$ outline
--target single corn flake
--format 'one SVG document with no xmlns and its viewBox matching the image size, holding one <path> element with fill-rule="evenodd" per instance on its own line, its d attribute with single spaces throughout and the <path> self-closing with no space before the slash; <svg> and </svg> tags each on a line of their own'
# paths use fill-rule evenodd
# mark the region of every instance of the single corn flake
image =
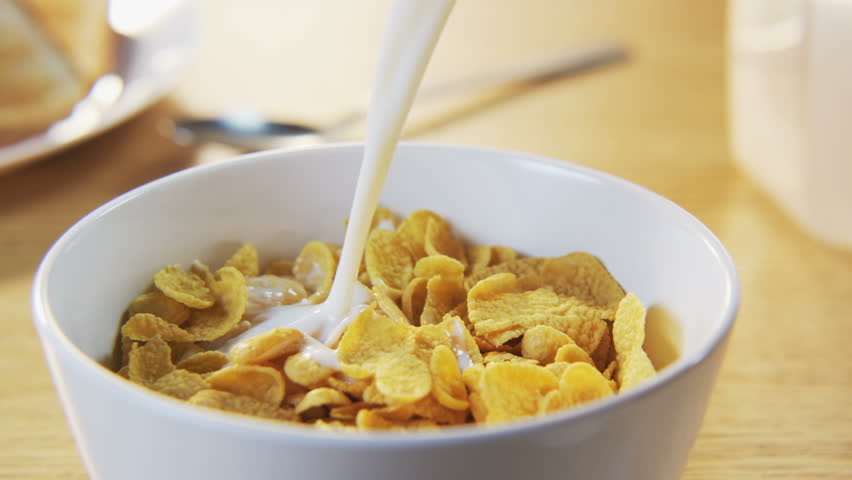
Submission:
<svg viewBox="0 0 852 480">
<path fill-rule="evenodd" d="M 200 374 L 181 369 L 176 369 L 162 376 L 150 385 L 150 388 L 161 393 L 183 400 L 187 400 L 199 391 L 210 388 L 210 385 L 204 380 Z"/>
<path fill-rule="evenodd" d="M 623 289 L 599 260 L 590 254 L 583 252 L 575 252 L 564 256 L 552 258 L 545 260 L 541 267 L 540 273 L 545 283 L 551 286 L 560 295 L 571 296 L 600 307 L 614 310 L 625 294 Z"/>
<path fill-rule="evenodd" d="M 338 350 L 338 358 L 342 365 L 344 373 L 354 378 L 364 378 L 364 375 L 352 375 L 356 369 L 346 367 L 351 366 L 356 366 L 368 376 L 375 374 L 380 365 L 387 362 L 387 357 L 393 359 L 401 353 L 410 351 L 410 341 L 414 328 L 406 324 L 396 322 L 386 316 L 376 312 L 374 308 L 368 308 L 359 314 L 346 330 L 339 343 Z"/>
<path fill-rule="evenodd" d="M 215 301 L 214 294 L 202 278 L 193 273 L 183 271 L 179 265 L 171 265 L 161 270 L 154 275 L 154 283 L 157 288 L 167 296 L 189 307 L 199 309 L 204 309 L 213 305 Z"/>
<path fill-rule="evenodd" d="M 331 387 L 354 397 L 362 397 L 366 388 L 371 383 L 371 379 L 357 379 L 345 377 L 341 378 L 335 375 L 326 379 L 327 384 Z"/>
<path fill-rule="evenodd" d="M 432 379 L 428 365 L 412 354 L 399 354 L 385 360 L 376 370 L 375 379 L 376 389 L 393 402 L 404 403 L 414 402 L 429 394 L 432 388 Z"/>
<path fill-rule="evenodd" d="M 355 422 L 358 429 L 364 431 L 387 430 L 401 430 L 402 427 L 387 419 L 373 410 L 367 409 L 360 409 L 356 416 Z"/>
<path fill-rule="evenodd" d="M 309 391 L 303 398 L 295 408 L 295 414 L 300 415 L 307 414 L 313 410 L 349 405 L 353 402 L 345 394 L 332 388 L 325 387 L 321 387 Z"/>
<path fill-rule="evenodd" d="M 508 352 L 495 352 L 487 352 L 483 357 L 484 364 L 489 364 L 501 362 L 518 362 L 535 365 L 540 363 L 535 359 L 521 357 Z"/>
<path fill-rule="evenodd" d="M 226 266 L 218 270 L 215 278 L 210 287 L 215 299 L 215 304 L 207 309 L 194 311 L 192 316 L 186 324 L 185 330 L 193 335 L 196 340 L 201 341 L 214 340 L 224 335 L 239 323 L 245 311 L 247 300 L 246 282 L 244 277 L 236 268 Z"/>
<path fill-rule="evenodd" d="M 436 324 L 441 322 L 445 314 L 449 312 L 466 299 L 467 295 L 460 278 L 449 278 L 438 276 L 434 276 L 427 283 L 427 293 L 420 319 L 420 325 Z"/>
<path fill-rule="evenodd" d="M 365 253 L 365 260 L 367 271 L 374 289 L 379 289 L 391 298 L 395 300 L 401 297 L 404 289 L 413 276 L 414 261 L 408 249 L 399 239 L 395 233 L 387 230 L 378 229 L 371 232 L 368 238 Z"/>
<path fill-rule="evenodd" d="M 255 247 L 249 243 L 244 244 L 226 261 L 225 266 L 233 267 L 240 271 L 246 278 L 258 276 L 259 272 L 258 253 Z"/>
<path fill-rule="evenodd" d="M 634 294 L 627 294 L 620 302 L 616 311 L 612 334 L 618 362 L 618 369 L 617 378 L 621 390 L 629 389 L 651 377 L 656 373 L 654 368 L 646 353 L 642 348 L 644 340 L 645 317 L 646 313 L 644 306 Z"/>
<path fill-rule="evenodd" d="M 564 345 L 558 349 L 553 361 L 560 362 L 575 363 L 579 362 L 588 364 L 594 366 L 594 363 L 589 354 L 577 345 L 573 343 Z"/>
<path fill-rule="evenodd" d="M 449 279 L 457 279 L 461 282 L 464 274 L 465 266 L 457 259 L 444 255 L 434 255 L 419 259 L 415 265 L 413 273 L 417 277 L 429 279 L 436 276 L 443 277 Z"/>
<path fill-rule="evenodd" d="M 543 365 L 553 362 L 557 352 L 563 345 L 574 344 L 574 341 L 567 335 L 547 325 L 538 325 L 531 328 L 526 331 L 521 342 L 521 352 L 523 357 L 534 359 Z"/>
<path fill-rule="evenodd" d="M 457 362 L 456 356 L 450 348 L 444 345 L 439 345 L 432 352 L 430 363 L 430 368 L 432 375 L 432 392 L 436 400 L 445 407 L 455 410 L 466 410 L 469 406 L 467 399 L 467 392 L 462 379 L 462 375 Z"/>
<path fill-rule="evenodd" d="M 408 284 L 404 290 L 401 298 L 402 310 L 409 319 L 411 324 L 416 325 L 420 325 L 420 317 L 426 302 L 428 278 L 414 278 Z"/>
<path fill-rule="evenodd" d="M 557 378 L 547 368 L 520 362 L 497 362 L 485 366 L 480 374 L 465 378 L 466 386 L 480 397 L 474 402 L 482 402 L 477 408 L 485 409 L 485 423 L 498 423 L 536 415 L 542 398 L 551 391 L 558 389 L 559 384 Z"/>
<path fill-rule="evenodd" d="M 289 421 L 295 420 L 295 415 L 292 411 L 261 401 L 249 396 L 240 395 L 225 391 L 206 389 L 198 392 L 188 399 L 189 404 L 235 413 L 269 419 Z"/>
<path fill-rule="evenodd" d="M 614 393 L 609 383 L 594 366 L 584 363 L 576 363 L 568 366 L 560 378 L 558 391 L 549 393 L 541 403 L 541 413 L 545 413 L 572 407 L 609 396 Z"/>
<path fill-rule="evenodd" d="M 331 368 L 321 365 L 311 357 L 304 353 L 297 353 L 287 358 L 284 364 L 284 372 L 288 379 L 293 382 L 308 388 L 314 388 L 323 384 L 335 372 Z"/>
<path fill-rule="evenodd" d="M 428 223 L 430 219 L 444 221 L 439 215 L 429 210 L 418 210 L 410 214 L 400 225 L 396 232 L 399 240 L 411 253 L 415 261 L 426 256 L 425 242 Z"/>
<path fill-rule="evenodd" d="M 307 299 L 313 303 L 319 303 L 325 300 L 329 293 L 337 266 L 336 257 L 331 245 L 317 241 L 313 241 L 306 244 L 298 256 L 293 267 L 294 278 L 303 285 L 311 294 Z"/>
<path fill-rule="evenodd" d="M 467 263 L 464 247 L 460 241 L 453 236 L 451 226 L 443 219 L 439 217 L 428 219 L 424 239 L 424 249 L 428 256 L 437 256 L 439 255 L 454 258 L 463 264 Z"/>
<path fill-rule="evenodd" d="M 286 355 L 290 355 L 296 352 L 301 348 L 305 340 L 304 335 L 301 331 L 291 328 L 281 327 L 257 335 L 244 340 L 232 347 L 229 353 L 232 362 L 236 364 L 261 364 Z"/>
<path fill-rule="evenodd" d="M 374 287 L 372 293 L 380 310 L 387 316 L 398 323 L 410 324 L 411 322 L 409 318 L 397 304 L 395 300 L 389 297 L 384 290 Z"/>
<path fill-rule="evenodd" d="M 138 295 L 127 308 L 128 317 L 132 317 L 136 314 L 141 313 L 145 313 L 154 315 L 169 323 L 179 326 L 189 319 L 191 312 L 189 308 L 183 304 L 170 298 L 158 290 Z"/>
<path fill-rule="evenodd" d="M 285 392 L 285 384 L 281 373 L 276 369 L 271 367 L 252 365 L 233 365 L 217 371 L 205 379 L 213 389 L 229 392 L 238 395 L 251 397 L 266 404 L 278 405 L 282 402 Z"/>
<path fill-rule="evenodd" d="M 171 359 L 171 350 L 168 344 L 156 335 L 143 345 L 139 346 L 135 343 L 129 355 L 128 376 L 131 381 L 145 385 L 150 385 L 160 378 L 176 369 Z"/>
<path fill-rule="evenodd" d="M 182 369 L 192 373 L 203 374 L 213 372 L 220 369 L 226 365 L 229 361 L 227 356 L 219 351 L 204 351 L 192 354 L 180 360 L 176 365 L 177 369 Z"/>
<path fill-rule="evenodd" d="M 197 338 L 189 332 L 174 324 L 166 321 L 156 315 L 147 313 L 137 313 L 130 318 L 121 328 L 121 332 L 124 337 L 132 340 L 141 341 L 147 341 L 155 337 L 159 337 L 165 341 L 174 342 L 192 342 Z"/>
<path fill-rule="evenodd" d="M 467 277 L 464 284 L 469 291 L 472 288 L 480 281 L 497 274 L 510 273 L 521 279 L 531 276 L 538 276 L 541 265 L 545 262 L 546 258 L 529 257 L 531 258 L 521 258 L 480 269 Z"/>
</svg>

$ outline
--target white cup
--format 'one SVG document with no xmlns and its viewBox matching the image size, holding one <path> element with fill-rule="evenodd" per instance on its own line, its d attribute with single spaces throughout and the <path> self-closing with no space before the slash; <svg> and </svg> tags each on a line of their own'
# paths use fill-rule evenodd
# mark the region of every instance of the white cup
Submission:
<svg viewBox="0 0 852 480">
<path fill-rule="evenodd" d="M 402 144 L 398 149 L 381 202 L 402 214 L 426 207 L 443 215 L 470 241 L 513 246 L 528 255 L 555 256 L 579 249 L 600 257 L 617 279 L 647 305 L 662 305 L 680 321 L 682 357 L 649 381 L 628 392 L 572 410 L 497 427 L 458 427 L 437 432 L 350 434 L 260 420 L 187 405 L 124 380 L 98 363 L 112 351 L 121 312 L 162 266 L 202 259 L 215 266 L 243 241 L 252 241 L 264 255 L 261 261 L 295 255 L 308 239 L 340 242 L 363 148 L 357 144 L 255 154 L 232 161 L 189 169 L 138 188 L 97 209 L 66 232 L 47 253 L 35 278 L 33 296 L 34 318 L 53 378 L 87 471 L 93 480 L 282 479 L 468 479 L 569 478 L 604 480 L 675 480 L 680 476 L 699 428 L 739 303 L 739 285 L 732 260 L 718 240 L 698 220 L 663 197 L 623 180 L 586 168 L 524 154 L 453 146 Z"/>
<path fill-rule="evenodd" d="M 746 172 L 753 178 L 805 228 L 828 243 L 852 248 L 852 87 L 852 0 L 732 0 L 730 4 L 730 83 L 730 131 L 734 156 Z"/>
</svg>

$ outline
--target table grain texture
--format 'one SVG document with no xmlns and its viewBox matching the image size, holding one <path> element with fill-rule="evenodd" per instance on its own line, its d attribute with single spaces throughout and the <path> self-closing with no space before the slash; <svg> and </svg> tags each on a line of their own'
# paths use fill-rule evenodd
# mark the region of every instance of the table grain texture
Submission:
<svg viewBox="0 0 852 480">
<path fill-rule="evenodd" d="M 742 279 L 742 307 L 706 417 L 682 478 L 689 480 L 769 479 L 852 479 L 852 252 L 828 247 L 803 232 L 770 198 L 736 168 L 729 152 L 726 119 L 726 6 L 723 0 L 463 0 L 458 2 L 423 84 L 446 81 L 564 48 L 606 39 L 621 40 L 631 48 L 630 62 L 523 91 L 499 91 L 461 99 L 414 116 L 406 136 L 418 140 L 460 143 L 532 152 L 586 165 L 627 178 L 675 201 L 708 225 L 731 251 Z M 361 102 L 368 90 L 389 0 L 201 1 L 199 48 L 185 75 L 171 95 L 119 127 L 84 144 L 0 176 L 0 470 L 0 479 L 87 479 L 64 418 L 31 321 L 29 298 L 34 269 L 50 244 L 77 219 L 104 202 L 140 184 L 201 162 L 224 161 L 222 149 L 178 147 L 162 134 L 163 123 L 175 113 L 212 114 L 239 104 L 257 106 L 270 115 L 322 124 Z"/>
</svg>

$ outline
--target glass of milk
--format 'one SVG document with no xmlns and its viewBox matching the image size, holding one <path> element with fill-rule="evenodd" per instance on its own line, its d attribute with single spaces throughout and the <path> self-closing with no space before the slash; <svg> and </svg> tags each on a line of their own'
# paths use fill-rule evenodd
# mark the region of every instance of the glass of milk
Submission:
<svg viewBox="0 0 852 480">
<path fill-rule="evenodd" d="M 807 230 L 831 244 L 852 248 L 852 0 L 731 0 L 729 9 L 730 103 L 731 144 L 736 161 L 759 183 Z"/>
</svg>

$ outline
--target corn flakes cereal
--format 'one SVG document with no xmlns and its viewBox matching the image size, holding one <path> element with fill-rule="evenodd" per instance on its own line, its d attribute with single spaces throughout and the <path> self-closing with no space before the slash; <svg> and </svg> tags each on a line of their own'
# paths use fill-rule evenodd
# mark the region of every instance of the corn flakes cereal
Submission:
<svg viewBox="0 0 852 480">
<path fill-rule="evenodd" d="M 430 369 L 432 374 L 433 394 L 435 398 L 441 405 L 454 410 L 466 410 L 469 406 L 467 399 L 467 393 L 462 379 L 462 375 L 457 362 L 456 356 L 450 348 L 444 345 L 438 345 L 432 352 L 430 363 Z"/>
<path fill-rule="evenodd" d="M 291 421 L 296 419 L 295 415 L 292 411 L 261 401 L 249 396 L 240 395 L 225 391 L 206 389 L 196 393 L 186 401 L 190 404 L 235 413 L 252 416 L 276 420 Z"/>
<path fill-rule="evenodd" d="M 308 388 L 313 388 L 321 385 L 334 373 L 333 369 L 323 366 L 307 355 L 303 353 L 297 353 L 288 357 L 284 364 L 284 371 L 288 378 L 293 382 Z"/>
<path fill-rule="evenodd" d="M 450 226 L 446 221 L 441 218 L 436 216 L 427 220 L 426 229 L 424 239 L 424 249 L 428 256 L 445 256 L 453 258 L 457 260 L 463 264 L 467 263 L 464 246 L 454 237 Z"/>
<path fill-rule="evenodd" d="M 202 278 L 193 273 L 183 271 L 179 265 L 171 265 L 158 272 L 154 277 L 154 283 L 157 288 L 167 296 L 191 308 L 203 309 L 212 306 L 215 300 L 214 294 Z"/>
<path fill-rule="evenodd" d="M 183 400 L 187 400 L 200 391 L 211 387 L 199 374 L 182 369 L 178 369 L 165 374 L 148 386 L 154 390 L 167 395 Z"/>
<path fill-rule="evenodd" d="M 179 326 L 189 319 L 191 313 L 190 309 L 181 303 L 170 298 L 161 292 L 157 291 L 153 291 L 137 296 L 130 304 L 127 309 L 128 317 L 131 317 L 138 313 L 144 313 L 151 314 L 169 323 Z"/>
<path fill-rule="evenodd" d="M 651 377 L 656 373 L 652 363 L 643 349 L 645 320 L 645 308 L 636 296 L 628 293 L 621 301 L 616 312 L 612 333 L 614 346 L 617 353 L 618 369 L 617 379 L 621 390 L 629 389 Z"/>
<path fill-rule="evenodd" d="M 205 379 L 213 389 L 229 392 L 238 395 L 250 397 L 269 404 L 278 405 L 283 401 L 286 387 L 281 373 L 276 368 L 254 365 L 233 365 L 214 372 Z"/>
<path fill-rule="evenodd" d="M 468 293 L 469 318 L 475 329 L 475 333 L 496 345 L 501 345 L 524 334 L 526 330 L 538 325 L 548 325 L 566 334 L 585 350 L 592 351 L 597 347 L 607 327 L 603 319 L 607 315 L 607 311 L 584 304 L 571 297 L 561 297 L 547 287 L 529 291 L 520 291 L 517 276 L 507 273 L 500 273 L 487 278 L 477 283 Z"/>
<path fill-rule="evenodd" d="M 448 278 L 439 276 L 435 276 L 427 281 L 426 292 L 427 292 L 424 304 L 420 317 L 420 325 L 436 324 L 441 322 L 445 314 L 451 311 L 458 305 L 466 301 L 466 292 L 463 286 L 460 278 Z"/>
<path fill-rule="evenodd" d="M 406 247 L 416 261 L 421 258 L 427 256 L 425 245 L 427 229 L 429 220 L 433 220 L 444 221 L 436 213 L 426 210 L 418 210 L 410 214 L 400 225 L 397 230 L 397 236 L 402 245 Z"/>
<path fill-rule="evenodd" d="M 147 313 L 137 313 L 130 318 L 121 328 L 121 332 L 124 337 L 132 340 L 143 341 L 147 341 L 155 337 L 159 337 L 167 341 L 184 342 L 191 342 L 197 339 L 194 335 L 174 324 L 166 321 L 156 315 Z"/>
<path fill-rule="evenodd" d="M 295 279 L 303 285 L 311 294 L 308 299 L 313 303 L 319 303 L 325 300 L 331 288 L 337 264 L 336 256 L 330 245 L 323 242 L 313 241 L 305 245 L 296 260 L 292 269 Z"/>
<path fill-rule="evenodd" d="M 168 344 L 157 335 L 141 346 L 135 342 L 129 355 L 128 372 L 128 378 L 132 381 L 146 385 L 150 385 L 160 378 L 176 369 L 171 359 L 171 350 Z"/>
<path fill-rule="evenodd" d="M 201 374 L 213 372 L 225 366 L 229 361 L 227 355 L 217 351 L 203 351 L 186 356 L 176 364 L 176 368 L 185 370 L 189 372 Z"/>
<path fill-rule="evenodd" d="M 241 246 L 232 256 L 231 258 L 226 261 L 225 266 L 234 267 L 243 274 L 246 278 L 258 276 L 259 272 L 258 253 L 256 249 L 252 244 L 246 243 Z"/>
<path fill-rule="evenodd" d="M 346 406 L 352 403 L 350 399 L 343 393 L 331 388 L 325 387 L 321 387 L 309 391 L 303 398 L 295 408 L 295 413 L 300 415 L 313 409 Z"/>
<path fill-rule="evenodd" d="M 234 364 L 260 364 L 298 351 L 304 342 L 304 335 L 301 331 L 290 328 L 283 327 L 271 330 L 244 340 L 238 343 L 231 348 L 229 355 Z"/>
<path fill-rule="evenodd" d="M 301 423 L 329 430 L 426 430 L 466 424 L 496 424 L 546 414 L 605 398 L 632 387 L 656 373 L 643 347 L 646 312 L 636 296 L 625 292 L 598 259 L 588 253 L 576 252 L 555 258 L 525 257 L 510 247 L 499 245 L 466 246 L 441 216 L 428 210 L 416 211 L 400 222 L 393 212 L 381 208 L 376 211 L 357 279 L 372 289 L 373 301 L 354 307 L 358 313 L 331 345 L 337 360 L 315 355 L 325 346 L 294 328 L 279 328 L 239 341 L 226 356 L 218 351 L 239 334 L 266 320 L 266 310 L 296 303 L 320 303 L 328 296 L 342 248 L 321 241 L 308 242 L 295 259 L 285 258 L 269 264 L 261 276 L 258 251 L 246 242 L 215 274 L 206 264 L 195 260 L 186 272 L 178 265 L 167 266 L 155 274 L 154 286 L 129 302 L 115 347 L 117 374 L 153 390 L 194 405 L 276 420 Z"/>
<path fill-rule="evenodd" d="M 558 350 L 565 345 L 574 344 L 574 341 L 567 335 L 547 325 L 538 325 L 527 330 L 524 335 L 521 344 L 521 352 L 523 357 L 534 359 L 543 365 L 553 362 Z"/>
<path fill-rule="evenodd" d="M 413 325 L 419 325 L 422 312 L 425 305 L 427 293 L 427 288 L 428 278 L 414 278 L 407 285 L 403 292 L 401 300 L 403 311 Z"/>
<path fill-rule="evenodd" d="M 404 289 L 413 276 L 414 262 L 408 250 L 395 233 L 384 229 L 378 229 L 372 231 L 369 235 L 364 256 L 367 270 L 373 288 L 378 289 L 393 299 L 399 299 Z"/>
<path fill-rule="evenodd" d="M 479 396 L 475 401 L 480 403 L 479 408 L 484 409 L 484 423 L 499 423 L 536 415 L 539 411 L 539 404 L 546 394 L 559 388 L 559 382 L 552 372 L 543 367 L 520 362 L 497 362 L 486 365 L 480 374 L 465 378 L 465 382 L 468 388 Z"/>
<path fill-rule="evenodd" d="M 233 267 L 223 267 L 217 271 L 216 277 L 210 286 L 216 304 L 203 310 L 196 310 L 186 324 L 186 330 L 197 340 L 214 340 L 223 335 L 240 322 L 247 304 L 247 290 L 244 276 Z"/>
</svg>

